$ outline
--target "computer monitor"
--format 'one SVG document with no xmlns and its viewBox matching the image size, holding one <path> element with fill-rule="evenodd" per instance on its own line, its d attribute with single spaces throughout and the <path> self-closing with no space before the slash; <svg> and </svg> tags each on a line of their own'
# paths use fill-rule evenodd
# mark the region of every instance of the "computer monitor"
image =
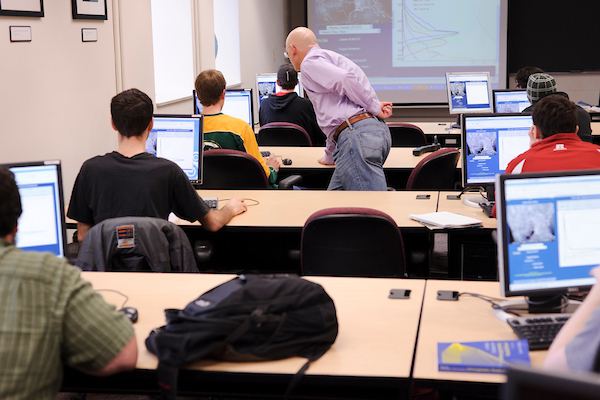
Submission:
<svg viewBox="0 0 600 400">
<path fill-rule="evenodd" d="M 526 90 L 522 89 L 495 89 L 493 91 L 494 113 L 519 113 L 531 105 L 531 104 L 527 96 Z"/>
<path fill-rule="evenodd" d="M 472 72 L 458 73 L 450 72 L 446 74 L 446 82 L 449 111 L 452 114 L 479 113 L 492 113 L 492 104 L 490 76 L 489 72 Z"/>
<path fill-rule="evenodd" d="M 563 400 L 567 399 L 586 400 L 596 400 L 600 399 L 600 380 L 596 374 L 578 372 L 578 374 L 561 371 L 553 372 L 530 368 L 520 367 L 512 367 L 506 371 L 507 381 L 501 387 L 502 400 Z"/>
<path fill-rule="evenodd" d="M 203 108 L 203 107 L 198 98 L 195 90 L 193 90 L 193 111 L 194 115 L 198 115 L 202 114 Z"/>
<path fill-rule="evenodd" d="M 562 294 L 587 290 L 597 281 L 589 275 L 590 270 L 600 264 L 600 242 L 597 234 L 600 223 L 600 170 L 510 174 L 498 175 L 496 179 L 498 231 L 498 261 L 502 296 L 529 296 L 529 312 L 557 312 Z M 551 304 L 552 298 L 559 303 Z M 532 310 L 534 304 L 538 310 Z"/>
<path fill-rule="evenodd" d="M 229 90 L 226 90 L 225 101 L 222 109 L 222 113 L 246 121 L 252 128 L 254 125 L 253 100 L 252 89 L 233 89 Z"/>
<path fill-rule="evenodd" d="M 61 257 L 65 257 L 66 241 L 65 213 L 60 160 L 9 164 L 1 165 L 14 173 L 19 192 L 21 198 L 22 214 L 18 220 L 18 229 L 15 240 L 16 246 L 25 251 L 47 251 Z"/>
<path fill-rule="evenodd" d="M 497 114 L 473 115 L 467 114 L 463 116 L 461 136 L 462 144 L 462 179 L 464 187 L 473 186 L 482 186 L 486 189 L 489 201 L 493 200 L 494 194 L 493 186 L 495 181 L 495 175 L 504 173 L 510 161 L 530 148 L 530 142 L 529 131 L 533 123 L 531 115 L 513 114 Z"/>
<path fill-rule="evenodd" d="M 257 91 L 258 101 L 259 107 L 263 99 L 268 98 L 268 95 L 282 91 L 282 89 L 277 83 L 277 73 L 262 73 L 256 75 Z M 301 74 L 302 73 L 298 72 L 298 83 L 294 90 L 298 95 L 298 96 L 303 97 L 303 92 L 301 82 Z"/>
<path fill-rule="evenodd" d="M 154 123 L 153 128 L 146 142 L 146 151 L 151 154 L 168 159 L 179 165 L 193 184 L 202 184 L 203 118 L 201 115 L 189 116 L 191 115 L 154 115 Z"/>
</svg>

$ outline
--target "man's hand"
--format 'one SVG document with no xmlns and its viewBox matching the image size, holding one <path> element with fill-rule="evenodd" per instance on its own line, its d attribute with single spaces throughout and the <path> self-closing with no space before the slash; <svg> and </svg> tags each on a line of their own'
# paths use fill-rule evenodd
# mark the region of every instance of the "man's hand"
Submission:
<svg viewBox="0 0 600 400">
<path fill-rule="evenodd" d="M 238 215 L 247 211 L 247 207 L 245 203 L 243 198 L 232 198 L 227 202 L 223 208 L 229 208 L 234 217 L 235 216 Z"/>
<path fill-rule="evenodd" d="M 272 167 L 276 172 L 278 172 L 280 168 L 280 164 L 276 158 L 274 158 L 272 154 L 268 156 L 270 157 L 265 158 L 265 162 L 268 167 Z"/>
<path fill-rule="evenodd" d="M 392 103 L 390 102 L 380 102 L 381 106 L 381 112 L 376 116 L 380 119 L 386 119 L 392 116 Z"/>
<path fill-rule="evenodd" d="M 333 164 L 329 164 L 324 161 L 324 157 L 319 159 L 318 158 L 318 163 L 324 165 L 335 165 Z"/>
</svg>

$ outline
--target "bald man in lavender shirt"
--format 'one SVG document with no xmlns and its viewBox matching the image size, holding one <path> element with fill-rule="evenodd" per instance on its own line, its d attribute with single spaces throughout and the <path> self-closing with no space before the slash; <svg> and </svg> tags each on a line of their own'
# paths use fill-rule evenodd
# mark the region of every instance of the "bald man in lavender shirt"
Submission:
<svg viewBox="0 0 600 400">
<path fill-rule="evenodd" d="M 299 27 L 290 32 L 286 40 L 286 54 L 297 71 L 302 71 L 302 84 L 313 104 L 319 125 L 327 137 L 325 156 L 318 162 L 329 165 L 335 164 L 336 168 L 327 190 L 387 190 L 383 166 L 389 152 L 391 144 L 389 129 L 383 120 L 392 116 L 392 104 L 379 101 L 365 74 L 357 65 L 347 58 L 334 52 L 320 48 L 313 32 L 307 28 Z"/>
</svg>

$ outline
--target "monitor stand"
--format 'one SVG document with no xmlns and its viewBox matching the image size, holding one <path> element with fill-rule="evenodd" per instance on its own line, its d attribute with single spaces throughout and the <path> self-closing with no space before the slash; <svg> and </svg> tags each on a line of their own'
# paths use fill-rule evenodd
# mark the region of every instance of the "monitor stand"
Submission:
<svg viewBox="0 0 600 400">
<path fill-rule="evenodd" d="M 552 295 L 554 296 L 535 296 L 529 298 L 529 302 L 524 299 L 514 300 L 508 300 L 498 303 L 499 307 L 512 309 L 520 314 L 540 314 L 573 313 L 581 303 L 581 301 L 575 300 L 568 300 L 568 305 L 561 309 L 560 306 L 562 303 L 562 296 Z M 494 309 L 493 312 L 496 317 L 500 320 L 506 322 L 507 319 L 516 316 L 501 309 Z"/>
<path fill-rule="evenodd" d="M 451 125 L 451 129 L 461 129 L 461 123 L 463 114 L 458 114 L 456 123 Z"/>
<path fill-rule="evenodd" d="M 486 193 L 486 197 L 482 196 L 484 195 L 466 196 L 462 197 L 462 203 L 467 206 L 476 208 L 480 208 L 479 204 L 488 202 L 495 201 L 495 187 L 493 183 L 488 185 L 482 185 L 483 189 Z M 473 193 L 472 191 L 467 193 Z"/>
</svg>

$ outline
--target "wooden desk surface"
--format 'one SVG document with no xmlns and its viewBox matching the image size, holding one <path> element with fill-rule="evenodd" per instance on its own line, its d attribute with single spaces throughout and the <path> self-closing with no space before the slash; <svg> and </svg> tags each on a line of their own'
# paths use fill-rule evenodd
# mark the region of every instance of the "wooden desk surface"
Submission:
<svg viewBox="0 0 600 400">
<path fill-rule="evenodd" d="M 409 378 L 410 371 L 425 284 L 425 280 L 312 277 L 308 279 L 322 285 L 335 302 L 339 326 L 339 334 L 332 348 L 319 360 L 311 364 L 307 374 L 322 375 Z M 82 277 L 91 282 L 95 289 L 115 289 L 129 296 L 128 306 L 138 308 L 139 321 L 134 325 L 138 344 L 137 369 L 154 369 L 158 366 L 156 357 L 146 349 L 144 341 L 151 330 L 165 324 L 164 308 L 182 308 L 206 291 L 233 278 L 233 275 L 83 272 Z M 214 371 L 229 372 L 295 374 L 306 360 L 301 358 L 292 358 L 283 360 L 260 362 L 243 362 L 235 363 L 204 360 L 193 364 L 190 368 Z M 387 299 L 391 288 L 411 289 L 411 294 L 408 300 Z M 123 297 L 113 292 L 101 292 L 107 301 L 120 307 L 123 302 Z"/>
<path fill-rule="evenodd" d="M 436 299 L 438 290 L 448 290 L 475 293 L 500 298 L 500 291 L 499 282 L 455 281 L 446 281 L 427 280 L 416 353 L 413 377 L 417 380 L 435 380 L 500 383 L 505 381 L 505 376 L 501 374 L 469 373 L 457 372 L 438 372 L 437 353 L 437 342 L 458 342 L 492 340 L 513 340 L 519 338 L 507 324 L 495 317 L 490 304 L 478 298 L 466 295 L 461 296 L 458 301 L 440 301 Z M 533 366 L 542 366 L 547 351 L 532 351 L 530 355 Z"/>
<path fill-rule="evenodd" d="M 323 165 L 317 162 L 324 154 L 324 147 L 283 147 L 261 146 L 260 151 L 269 151 L 278 159 L 288 158 L 292 160 L 292 165 L 287 165 L 281 164 L 281 168 L 324 169 L 330 169 L 336 167 L 333 165 Z M 414 156 L 412 152 L 414 148 L 392 147 L 384 165 L 384 169 L 413 169 L 422 158 L 426 157 L 429 153 L 425 153 L 419 156 Z M 460 169 L 461 161 L 460 157 L 457 165 Z"/>
<path fill-rule="evenodd" d="M 600 122 L 591 122 L 591 127 L 593 136 L 594 135 L 600 135 Z"/>
<path fill-rule="evenodd" d="M 399 227 L 424 227 L 416 221 L 409 219 L 408 214 L 435 212 L 437 207 L 438 191 L 398 191 L 376 192 L 305 190 L 307 191 L 293 190 L 288 191 L 282 190 L 197 190 L 200 196 L 216 196 L 220 199 L 229 199 L 233 197 L 243 197 L 247 199 L 248 211 L 233 218 L 228 225 L 238 227 L 303 227 L 309 216 L 319 210 L 332 207 L 365 207 L 379 210 L 390 215 Z M 200 225 L 199 221 L 192 223 L 177 218 L 174 222 L 179 225 Z M 415 199 L 418 194 L 429 194 L 431 199 L 421 200 Z M 220 207 L 225 203 L 220 202 Z"/>
<path fill-rule="evenodd" d="M 480 207 L 475 208 L 466 205 L 462 203 L 462 200 L 448 200 L 446 195 L 456 195 L 460 193 L 459 191 L 443 191 L 439 193 L 438 209 L 437 207 L 437 212 L 446 211 L 456 213 L 481 220 L 484 228 L 492 229 L 496 229 L 497 225 L 497 220 L 494 218 L 490 218 L 484 213 Z M 467 193 L 462 196 L 463 197 L 481 198 L 480 194 L 471 193 Z"/>
<path fill-rule="evenodd" d="M 409 122 L 409 123 L 417 126 L 422 129 L 425 134 L 432 134 L 439 135 L 452 134 L 456 135 L 461 133 L 461 129 L 450 129 L 453 123 L 447 122 Z"/>
</svg>

